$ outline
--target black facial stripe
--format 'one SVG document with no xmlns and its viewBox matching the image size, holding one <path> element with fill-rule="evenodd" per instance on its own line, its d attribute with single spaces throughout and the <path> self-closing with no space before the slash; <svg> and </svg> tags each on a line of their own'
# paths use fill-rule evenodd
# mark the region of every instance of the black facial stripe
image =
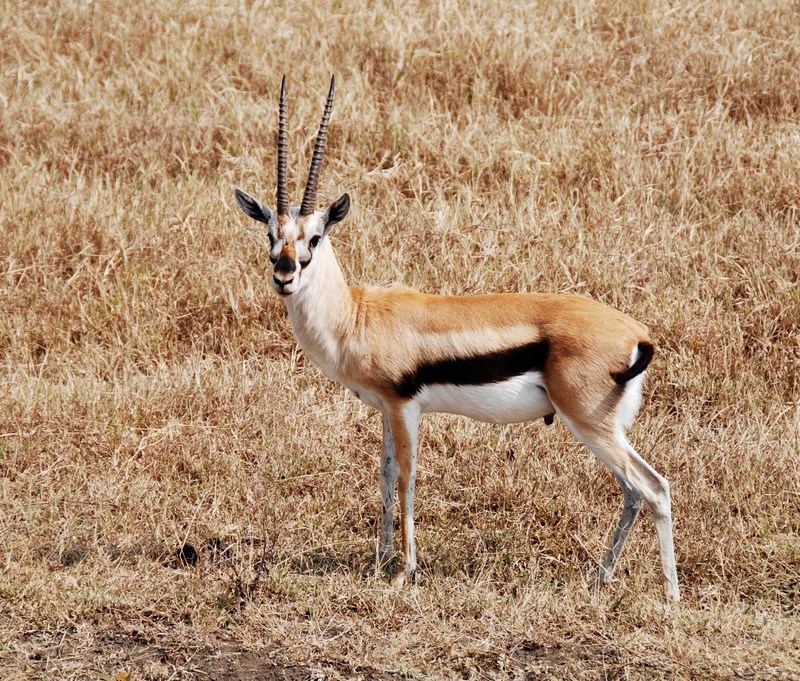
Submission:
<svg viewBox="0 0 800 681">
<path fill-rule="evenodd" d="M 301 266 L 305 268 L 312 260 L 315 247 L 318 243 L 321 237 L 319 235 L 315 235 L 311 240 L 307 248 L 309 255 L 308 259 L 300 261 Z"/>
<path fill-rule="evenodd" d="M 431 363 L 422 364 L 413 371 L 407 372 L 393 387 L 401 397 L 413 397 L 423 386 L 433 384 L 478 385 L 497 383 L 530 371 L 540 371 L 544 368 L 549 350 L 549 341 L 542 340 L 517 347 L 485 354 L 459 358 L 453 358 Z"/>
</svg>

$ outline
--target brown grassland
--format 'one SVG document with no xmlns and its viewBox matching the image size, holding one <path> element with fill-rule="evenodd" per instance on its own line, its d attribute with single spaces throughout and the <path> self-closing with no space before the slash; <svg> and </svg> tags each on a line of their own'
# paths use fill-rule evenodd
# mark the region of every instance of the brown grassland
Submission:
<svg viewBox="0 0 800 681">
<path fill-rule="evenodd" d="M 353 0 L 135 2 L 12 1 L 0 9 L 0 678 L 203 678 L 800 678 L 800 5 L 795 1 L 573 1 L 499 3 L 489 0 L 357 3 Z M 558 422 L 497 427 L 439 414 L 422 423 L 417 508 L 420 573 L 416 583 L 398 591 L 374 575 L 379 506 L 380 417 L 316 371 L 296 348 L 282 304 L 268 287 L 269 263 L 262 233 L 235 208 L 234 185 L 274 203 L 278 83 L 283 72 L 290 78 L 290 192 L 298 203 L 330 73 L 339 81 L 319 198 L 351 192 L 355 207 L 331 237 L 352 283 L 405 284 L 431 292 L 547 291 L 580 293 L 614 305 L 649 325 L 659 345 L 631 441 L 672 483 L 681 604 L 664 608 L 653 522 L 645 511 L 628 544 L 617 580 L 597 596 L 588 590 L 622 506 L 615 479 Z M 200 553 L 193 567 L 175 558 L 185 541 Z"/>
</svg>

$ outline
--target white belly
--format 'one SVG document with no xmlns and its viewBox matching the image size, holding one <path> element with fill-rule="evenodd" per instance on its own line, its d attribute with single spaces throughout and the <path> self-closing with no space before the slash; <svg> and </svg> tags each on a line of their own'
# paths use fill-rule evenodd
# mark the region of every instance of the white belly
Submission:
<svg viewBox="0 0 800 681">
<path fill-rule="evenodd" d="M 442 412 L 463 415 L 476 420 L 494 423 L 512 423 L 534 420 L 556 412 L 543 386 L 541 372 L 528 372 L 502 382 L 480 385 L 435 384 L 424 386 L 414 398 L 420 407 L 421 412 Z"/>
</svg>

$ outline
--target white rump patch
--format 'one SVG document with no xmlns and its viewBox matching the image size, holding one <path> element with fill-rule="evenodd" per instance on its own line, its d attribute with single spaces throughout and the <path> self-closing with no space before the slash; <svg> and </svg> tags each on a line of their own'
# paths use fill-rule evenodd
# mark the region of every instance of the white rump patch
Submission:
<svg viewBox="0 0 800 681">
<path fill-rule="evenodd" d="M 481 421 L 493 423 L 514 423 L 534 420 L 556 412 L 545 390 L 541 372 L 534 371 L 525 373 L 501 382 L 477 385 L 432 384 L 423 386 L 414 398 L 423 413 L 438 412 L 457 414 Z"/>
<path fill-rule="evenodd" d="M 641 373 L 626 383 L 623 394 L 618 406 L 618 421 L 624 432 L 632 425 L 638 413 L 641 403 L 643 385 L 646 371 Z M 633 365 L 639 355 L 638 346 L 633 348 L 631 360 L 629 366 Z"/>
</svg>

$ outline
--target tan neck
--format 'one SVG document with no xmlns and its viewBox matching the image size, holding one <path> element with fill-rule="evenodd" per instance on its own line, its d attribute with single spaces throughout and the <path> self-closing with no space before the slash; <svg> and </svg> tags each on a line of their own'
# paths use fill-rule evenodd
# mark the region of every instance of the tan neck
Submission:
<svg viewBox="0 0 800 681">
<path fill-rule="evenodd" d="M 356 329 L 358 310 L 328 238 L 322 240 L 314 253 L 312 264 L 299 275 L 305 279 L 298 291 L 284 300 L 293 326 L 293 332 L 300 346 L 314 363 L 331 379 L 341 381 L 354 350 L 353 345 L 359 336 Z"/>
</svg>

